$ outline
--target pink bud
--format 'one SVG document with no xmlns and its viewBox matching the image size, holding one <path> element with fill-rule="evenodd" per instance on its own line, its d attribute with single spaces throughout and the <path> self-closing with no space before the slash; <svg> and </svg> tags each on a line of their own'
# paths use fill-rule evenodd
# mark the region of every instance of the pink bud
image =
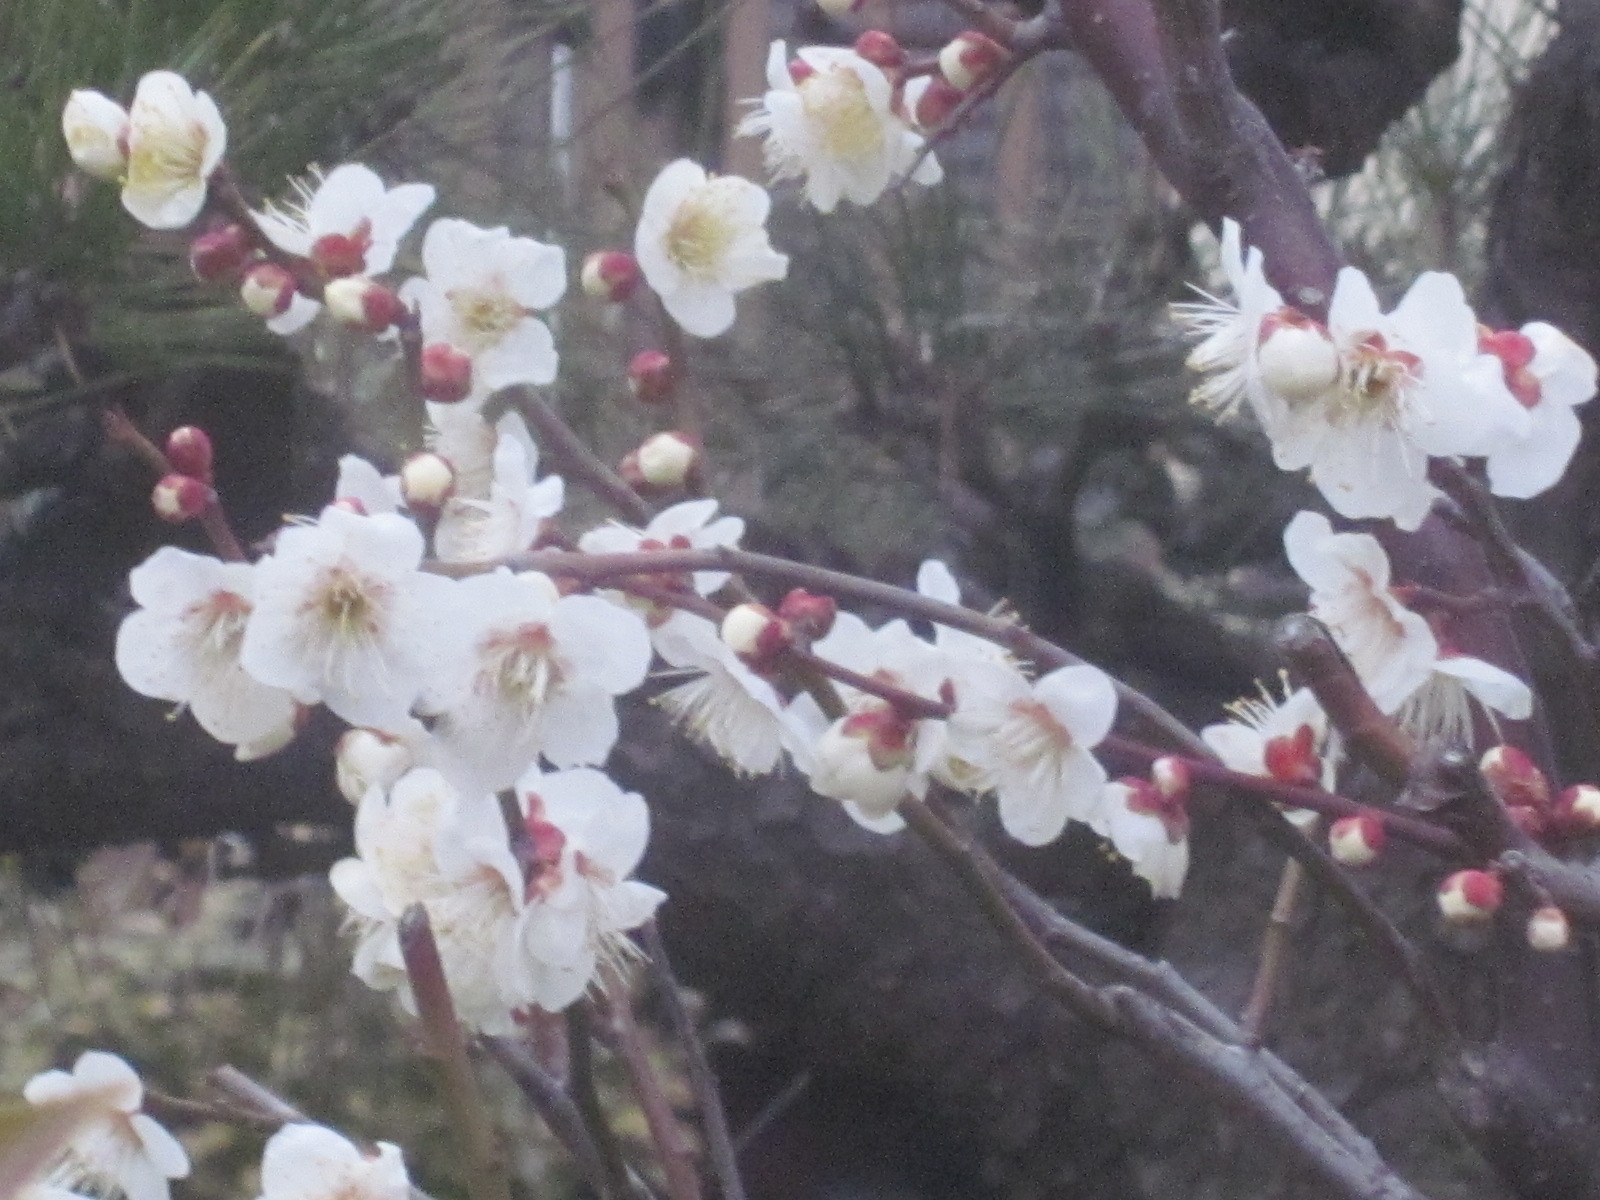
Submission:
<svg viewBox="0 0 1600 1200">
<path fill-rule="evenodd" d="M 331 280 L 324 288 L 323 300 L 330 314 L 343 324 L 376 333 L 389 329 L 409 311 L 394 291 L 363 276 L 351 275 Z"/>
<path fill-rule="evenodd" d="M 262 318 L 272 318 L 280 315 L 288 309 L 296 292 L 295 278 L 285 268 L 273 263 L 259 263 L 248 270 L 242 282 L 240 292 L 242 301 L 251 312 Z"/>
<path fill-rule="evenodd" d="M 455 492 L 456 478 L 452 465 L 443 457 L 431 451 L 411 455 L 403 464 L 399 474 L 401 494 L 407 507 L 418 512 L 438 511 Z"/>
<path fill-rule="evenodd" d="M 582 287 L 588 295 L 615 303 L 626 301 L 633 295 L 642 280 L 642 274 L 638 262 L 632 254 L 613 250 L 592 253 L 585 258 L 580 275 Z"/>
<path fill-rule="evenodd" d="M 1496 796 L 1507 806 L 1523 806 L 1540 809 L 1548 808 L 1550 801 L 1550 788 L 1545 776 L 1526 753 L 1515 747 L 1503 744 L 1492 747 L 1482 755 L 1479 766 L 1484 779 Z"/>
<path fill-rule="evenodd" d="M 450 404 L 460 402 L 470 395 L 472 388 L 472 363 L 470 357 L 447 343 L 434 343 L 424 347 L 420 356 L 420 390 L 425 399 L 439 403 Z"/>
<path fill-rule="evenodd" d="M 1557 801 L 1555 814 L 1559 825 L 1564 831 L 1576 833 L 1589 832 L 1600 828 L 1600 788 L 1591 783 L 1581 783 L 1570 786 L 1562 791 Z"/>
<path fill-rule="evenodd" d="M 1554 905 L 1545 905 L 1535 910 L 1531 915 L 1527 924 L 1526 935 L 1529 946 L 1536 951 L 1547 953 L 1559 952 L 1567 948 L 1570 943 L 1570 926 L 1564 912 Z"/>
<path fill-rule="evenodd" d="M 1449 922 L 1459 924 L 1477 923 L 1489 919 L 1501 906 L 1504 896 L 1502 883 L 1496 875 L 1483 870 L 1469 869 L 1456 872 L 1446 878 L 1440 885 L 1437 892 L 1437 900 L 1441 914 Z"/>
<path fill-rule="evenodd" d="M 869 62 L 886 71 L 898 69 L 905 63 L 906 55 L 904 50 L 892 34 L 882 30 L 866 30 L 857 38 L 854 48 L 856 53 Z"/>
<path fill-rule="evenodd" d="M 196 237 L 190 247 L 190 266 L 196 277 L 203 281 L 213 282 L 234 277 L 243 268 L 251 253 L 250 241 L 243 227 L 237 224 L 229 224 Z"/>
<path fill-rule="evenodd" d="M 634 355 L 629 364 L 628 377 L 631 391 L 640 402 L 651 405 L 665 404 L 675 391 L 676 381 L 673 363 L 668 355 L 658 350 L 644 350 Z"/>
<path fill-rule="evenodd" d="M 208 485 L 213 482 L 214 457 L 212 441 L 203 429 L 193 426 L 183 426 L 172 431 L 166 441 L 165 454 L 174 472 L 180 475 L 191 476 Z"/>
<path fill-rule="evenodd" d="M 1333 859 L 1347 866 L 1358 867 L 1369 865 L 1379 856 L 1385 846 L 1386 834 L 1383 824 L 1373 816 L 1363 814 L 1342 818 L 1334 822 L 1329 831 L 1329 848 Z"/>
<path fill-rule="evenodd" d="M 1269 775 L 1279 782 L 1304 786 L 1317 786 L 1322 777 L 1322 764 L 1315 750 L 1315 733 L 1309 724 L 1303 724 L 1291 735 L 1281 735 L 1268 739 L 1263 750 L 1263 760 Z"/>
<path fill-rule="evenodd" d="M 959 35 L 941 50 L 938 57 L 940 70 L 946 80 L 959 91 L 966 92 L 990 75 L 1009 57 L 1009 53 L 995 41 L 982 33 L 970 30 Z"/>
<path fill-rule="evenodd" d="M 152 505 L 157 515 L 164 520 L 175 523 L 182 523 L 201 516 L 215 501 L 215 492 L 199 479 L 187 475 L 169 474 L 157 482 L 152 493 Z"/>
<path fill-rule="evenodd" d="M 363 221 L 354 234 L 327 234 L 316 239 L 311 248 L 310 257 L 314 265 L 329 279 L 358 274 L 366 270 L 366 255 L 371 246 L 370 222 Z"/>
<path fill-rule="evenodd" d="M 831 596 L 817 595 L 798 588 L 793 590 L 782 599 L 777 610 L 778 616 L 789 624 L 795 632 L 809 642 L 825 637 L 833 626 L 838 610 L 837 602 Z"/>
<path fill-rule="evenodd" d="M 691 480 L 699 469 L 701 454 L 698 443 L 687 435 L 673 430 L 654 435 L 641 444 L 634 453 L 638 474 L 644 483 L 657 488 L 681 488 Z"/>
<path fill-rule="evenodd" d="M 1187 799 L 1191 784 L 1191 773 L 1188 764 L 1180 758 L 1172 756 L 1163 756 L 1153 761 L 1150 770 L 1151 782 L 1167 801 L 1183 801 Z"/>
<path fill-rule="evenodd" d="M 940 127 L 949 119 L 965 98 L 965 93 L 942 78 L 933 78 L 917 101 L 912 118 L 915 124 L 922 129 L 934 129 Z"/>
<path fill-rule="evenodd" d="M 816 69 L 802 59 L 796 58 L 789 61 L 787 68 L 791 81 L 797 86 L 807 79 L 816 74 Z"/>
</svg>

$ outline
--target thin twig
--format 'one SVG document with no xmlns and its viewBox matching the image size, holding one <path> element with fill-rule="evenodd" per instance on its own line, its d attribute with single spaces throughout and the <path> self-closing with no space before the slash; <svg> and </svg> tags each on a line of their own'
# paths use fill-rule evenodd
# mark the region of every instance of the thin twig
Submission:
<svg viewBox="0 0 1600 1200">
<path fill-rule="evenodd" d="M 598 1151 L 611 1194 L 636 1200 L 646 1200 L 647 1194 L 634 1180 L 600 1101 L 594 1077 L 593 1044 L 590 1009 L 587 1001 L 580 1001 L 567 1008 L 569 1060 L 569 1093 Z"/>
<path fill-rule="evenodd" d="M 1298 859 L 1291 859 L 1285 864 L 1263 938 L 1257 971 L 1240 1022 L 1246 1044 L 1253 1048 L 1264 1042 L 1271 1006 L 1288 956 L 1292 934 L 1292 924 L 1304 871 Z"/>
<path fill-rule="evenodd" d="M 702 1040 L 684 1000 L 656 922 L 653 918 L 642 926 L 640 932 L 650 971 L 654 978 L 674 1031 L 686 1055 L 689 1080 L 699 1110 L 709 1158 L 723 1200 L 745 1200 L 745 1191 L 717 1080 Z"/>
<path fill-rule="evenodd" d="M 625 980 L 612 976 L 606 989 L 606 998 L 617 1050 L 630 1078 L 660 1164 L 670 1200 L 700 1200 L 702 1193 L 690 1146 L 668 1100 L 632 1009 Z"/>
<path fill-rule="evenodd" d="M 603 1200 L 623 1200 L 609 1189 L 607 1175 L 597 1146 L 576 1106 L 560 1085 L 544 1068 L 526 1046 L 511 1038 L 483 1036 L 477 1042 L 506 1072 L 541 1116 L 553 1134 L 572 1156 L 579 1169 Z"/>
<path fill-rule="evenodd" d="M 548 405 L 528 388 L 512 387 L 500 393 L 533 428 L 542 450 L 547 451 L 560 471 L 572 477 L 614 507 L 627 519 L 641 526 L 648 525 L 655 510 L 610 467 L 600 459 Z"/>
</svg>

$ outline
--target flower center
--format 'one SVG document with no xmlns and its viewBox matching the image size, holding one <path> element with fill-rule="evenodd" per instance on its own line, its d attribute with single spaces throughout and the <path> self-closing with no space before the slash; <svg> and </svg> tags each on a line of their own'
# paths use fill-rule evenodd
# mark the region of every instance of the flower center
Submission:
<svg viewBox="0 0 1600 1200">
<path fill-rule="evenodd" d="M 527 316 L 526 308 L 497 279 L 482 287 L 453 289 L 447 292 L 447 297 L 463 335 L 464 347 L 474 356 L 497 344 Z"/>
<path fill-rule="evenodd" d="M 308 603 L 323 627 L 335 641 L 355 643 L 377 634 L 380 628 L 381 603 L 385 588 L 365 578 L 346 565 L 341 564 L 328 570 L 324 577 L 323 584 Z"/>
<path fill-rule="evenodd" d="M 854 71 L 838 66 L 807 76 L 798 87 L 804 112 L 818 132 L 823 149 L 831 156 L 842 159 L 859 159 L 877 154 L 883 146 L 883 126 L 867 97 L 864 83 Z"/>
<path fill-rule="evenodd" d="M 139 128 L 137 137 L 131 139 L 128 169 L 128 185 L 136 189 L 181 186 L 200 177 L 207 139 L 204 127 L 197 122 L 144 122 Z"/>
<path fill-rule="evenodd" d="M 1389 348 L 1383 335 L 1373 332 L 1357 336 L 1347 347 L 1344 356 L 1342 386 L 1332 393 L 1329 405 L 1329 423 L 1336 427 L 1375 419 L 1396 426 L 1402 411 L 1406 389 L 1421 377 L 1421 358 L 1408 352 Z"/>
<path fill-rule="evenodd" d="M 1073 748 L 1075 740 L 1071 732 L 1043 702 L 1031 698 L 1015 700 L 1010 706 L 1010 716 L 999 725 L 994 734 L 996 747 L 1009 762 L 1023 764 L 1060 756 Z"/>
<path fill-rule="evenodd" d="M 556 654 L 554 639 L 544 624 L 528 623 L 508 632 L 503 631 L 490 636 L 481 648 L 485 665 L 479 676 L 480 686 L 498 696 L 502 701 L 527 711 L 538 710 L 563 683 L 565 672 Z"/>
<path fill-rule="evenodd" d="M 718 180 L 713 180 L 682 201 L 674 214 L 665 234 L 664 247 L 668 258 L 688 275 L 701 279 L 709 279 L 717 273 L 740 233 L 739 224 L 735 221 L 723 189 L 716 187 Z"/>
<path fill-rule="evenodd" d="M 191 607 L 185 616 L 192 630 L 198 655 L 219 666 L 237 664 L 246 624 L 252 610 L 251 604 L 236 593 L 223 590 L 212 593 Z"/>
</svg>

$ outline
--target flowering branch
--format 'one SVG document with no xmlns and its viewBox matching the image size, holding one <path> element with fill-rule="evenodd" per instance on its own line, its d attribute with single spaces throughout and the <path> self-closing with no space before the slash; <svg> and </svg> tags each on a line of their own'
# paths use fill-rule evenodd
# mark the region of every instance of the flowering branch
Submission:
<svg viewBox="0 0 1600 1200">
<path fill-rule="evenodd" d="M 103 410 L 102 417 L 107 436 L 127 448 L 149 465 L 160 479 L 175 474 L 175 468 L 165 453 L 140 431 L 119 405 L 112 404 Z M 197 519 L 219 557 L 229 562 L 246 562 L 248 558 L 229 524 L 216 493 L 212 491 L 208 500 L 199 511 Z"/>
</svg>

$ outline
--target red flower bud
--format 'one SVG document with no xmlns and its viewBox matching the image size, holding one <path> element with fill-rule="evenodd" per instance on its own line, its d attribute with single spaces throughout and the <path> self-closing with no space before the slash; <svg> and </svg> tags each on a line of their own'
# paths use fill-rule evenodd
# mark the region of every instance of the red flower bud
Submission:
<svg viewBox="0 0 1600 1200">
<path fill-rule="evenodd" d="M 203 429 L 193 426 L 183 426 L 172 431 L 166 441 L 165 454 L 175 474 L 191 476 L 209 486 L 213 481 L 214 456 L 212 441 Z"/>
<path fill-rule="evenodd" d="M 916 103 L 915 111 L 911 115 L 914 124 L 923 129 L 934 129 L 944 125 L 966 96 L 963 91 L 941 78 L 932 79 Z"/>
<path fill-rule="evenodd" d="M 615 303 L 624 302 L 634 294 L 642 280 L 642 272 L 633 254 L 621 251 L 600 251 L 585 257 L 580 276 L 582 287 L 588 295 Z"/>
<path fill-rule="evenodd" d="M 1540 809 L 1548 808 L 1550 801 L 1549 781 L 1526 753 L 1511 745 L 1497 745 L 1486 751 L 1480 760 L 1480 771 L 1492 791 L 1506 806 L 1522 806 Z"/>
<path fill-rule="evenodd" d="M 252 253 L 251 243 L 244 228 L 237 224 L 228 224 L 194 238 L 190 248 L 190 266 L 196 277 L 203 281 L 214 282 L 234 277 L 241 271 Z"/>
<path fill-rule="evenodd" d="M 1440 911 L 1446 920 L 1459 925 L 1486 921 L 1500 908 L 1504 898 L 1503 886 L 1498 876 L 1484 870 L 1471 869 L 1454 872 L 1441 883 L 1437 892 L 1437 899 Z"/>
<path fill-rule="evenodd" d="M 891 33 L 881 30 L 866 30 L 857 38 L 854 49 L 862 58 L 886 71 L 894 70 L 902 66 L 906 59 L 905 51 Z"/>
<path fill-rule="evenodd" d="M 1009 57 L 1009 53 L 995 41 L 982 33 L 968 30 L 957 37 L 941 50 L 938 57 L 940 70 L 946 80 L 959 91 L 966 92 L 990 75 Z"/>
<path fill-rule="evenodd" d="M 287 311 L 296 292 L 296 281 L 289 271 L 274 263 L 259 263 L 248 270 L 243 279 L 240 290 L 241 300 L 250 311 L 263 318 L 277 317 Z"/>
<path fill-rule="evenodd" d="M 363 276 L 352 275 L 332 280 L 325 286 L 323 300 L 330 314 L 344 324 L 376 333 L 389 329 L 408 313 L 406 307 L 394 291 Z"/>
<path fill-rule="evenodd" d="M 433 343 L 424 347 L 420 356 L 421 379 L 420 390 L 425 399 L 439 403 L 450 404 L 462 401 L 472 393 L 472 363 L 470 357 L 447 343 Z"/>
<path fill-rule="evenodd" d="M 1345 866 L 1359 867 L 1369 865 L 1382 853 L 1386 840 L 1386 831 L 1381 821 L 1370 815 L 1363 814 L 1339 819 L 1329 829 L 1329 849 L 1333 858 Z"/>
<path fill-rule="evenodd" d="M 837 602 L 831 596 L 817 595 L 798 588 L 788 593 L 779 604 L 777 614 L 793 628 L 797 634 L 809 642 L 825 637 L 832 628 L 838 612 Z"/>
<path fill-rule="evenodd" d="M 215 494 L 211 488 L 200 480 L 187 475 L 169 474 L 158 481 L 152 492 L 152 505 L 159 518 L 174 523 L 182 523 L 200 516 L 215 502 Z"/>
<path fill-rule="evenodd" d="M 673 363 L 668 355 L 658 350 L 644 350 L 634 355 L 629 364 L 628 377 L 631 391 L 640 402 L 651 405 L 664 404 L 670 399 L 675 389 L 676 381 Z"/>
</svg>

